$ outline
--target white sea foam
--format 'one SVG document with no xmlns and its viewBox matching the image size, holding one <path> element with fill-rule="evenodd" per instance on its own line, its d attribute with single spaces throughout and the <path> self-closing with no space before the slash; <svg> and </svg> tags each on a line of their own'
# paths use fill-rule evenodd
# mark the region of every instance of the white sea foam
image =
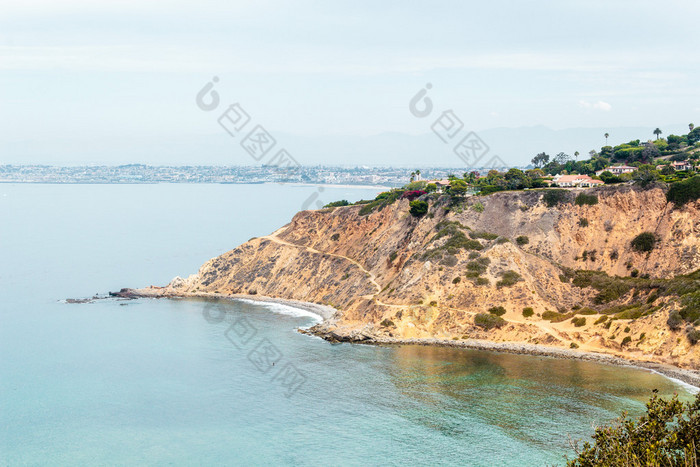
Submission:
<svg viewBox="0 0 700 467">
<path fill-rule="evenodd" d="M 692 394 L 696 394 L 700 392 L 700 388 L 676 378 L 671 377 L 655 370 L 651 369 L 650 372 L 658 374 L 672 381 L 676 384 L 682 387 L 690 393 Z"/>
<path fill-rule="evenodd" d="M 248 299 L 239 298 L 238 301 L 261 306 L 275 313 L 277 313 L 295 317 L 308 317 L 312 318 L 318 322 L 322 322 L 322 318 L 317 314 L 304 309 L 285 304 L 273 302 L 252 300 Z"/>
</svg>

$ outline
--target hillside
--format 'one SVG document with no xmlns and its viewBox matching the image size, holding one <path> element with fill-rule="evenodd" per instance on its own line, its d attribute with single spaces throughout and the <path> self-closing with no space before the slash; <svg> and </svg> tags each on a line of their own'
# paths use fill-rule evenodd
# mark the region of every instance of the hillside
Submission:
<svg viewBox="0 0 700 467">
<path fill-rule="evenodd" d="M 700 270 L 700 202 L 695 201 L 679 207 L 667 202 L 664 188 L 641 189 L 630 185 L 586 190 L 597 201 L 587 204 L 573 202 L 580 190 L 568 191 L 551 207 L 543 199 L 544 190 L 501 192 L 486 196 L 469 196 L 456 203 L 448 195 L 423 195 L 430 205 L 428 213 L 417 218 L 409 213 L 409 200 L 402 199 L 388 204 L 339 207 L 298 213 L 288 225 L 265 237 L 255 238 L 203 265 L 198 273 L 186 279 L 175 278 L 167 287 L 141 290 L 137 293 L 154 296 L 215 294 L 227 296 L 241 294 L 299 300 L 332 306 L 338 311 L 334 317 L 315 327 L 312 331 L 331 340 L 387 341 L 405 339 L 484 339 L 495 342 L 517 342 L 610 353 L 632 359 L 654 361 L 689 368 L 700 368 L 693 321 L 697 320 L 700 282 L 694 271 Z M 636 251 L 631 245 L 633 238 L 647 231 L 657 239 L 651 251 Z"/>
</svg>

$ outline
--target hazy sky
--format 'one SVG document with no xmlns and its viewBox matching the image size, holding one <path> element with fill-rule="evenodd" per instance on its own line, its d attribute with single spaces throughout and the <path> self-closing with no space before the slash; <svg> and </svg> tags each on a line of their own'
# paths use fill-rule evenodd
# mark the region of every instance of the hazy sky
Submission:
<svg viewBox="0 0 700 467">
<path fill-rule="evenodd" d="M 700 121 L 700 54 L 697 46 L 700 3 L 691 1 L 441 1 L 254 1 L 174 1 L 0 0 L 0 161 L 31 161 L 100 162 L 103 147 L 131 142 L 167 152 L 169 143 L 219 134 L 216 112 L 204 112 L 195 105 L 195 94 L 215 75 L 222 104 L 238 102 L 269 131 L 306 136 L 349 135 L 367 136 L 384 132 L 429 133 L 431 123 L 408 113 L 408 100 L 429 81 L 433 87 L 429 94 L 438 110 L 453 109 L 470 129 L 543 125 L 553 128 L 640 126 L 644 128 Z"/>
</svg>

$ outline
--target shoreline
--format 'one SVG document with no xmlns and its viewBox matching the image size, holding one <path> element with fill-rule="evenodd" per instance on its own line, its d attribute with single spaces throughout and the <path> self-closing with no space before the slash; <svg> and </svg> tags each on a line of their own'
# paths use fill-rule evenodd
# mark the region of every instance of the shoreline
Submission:
<svg viewBox="0 0 700 467">
<path fill-rule="evenodd" d="M 225 295 L 202 292 L 179 294 L 165 291 L 161 288 L 154 287 L 145 289 L 123 289 L 119 292 L 110 292 L 110 296 L 130 298 L 211 298 L 231 300 L 242 299 L 256 302 L 280 304 L 293 307 L 316 314 L 321 318 L 321 323 L 307 329 L 297 328 L 300 333 L 319 337 L 329 342 L 339 342 L 383 346 L 416 345 L 450 347 L 553 358 L 579 360 L 638 369 L 657 373 L 673 381 L 690 386 L 700 392 L 700 371 L 685 369 L 668 364 L 649 361 L 629 359 L 605 353 L 581 351 L 544 345 L 515 342 L 499 342 L 475 339 L 456 340 L 433 338 L 408 338 L 370 337 L 355 339 L 314 328 L 325 324 L 337 314 L 338 310 L 329 306 L 310 302 L 259 295 L 240 294 Z"/>
</svg>

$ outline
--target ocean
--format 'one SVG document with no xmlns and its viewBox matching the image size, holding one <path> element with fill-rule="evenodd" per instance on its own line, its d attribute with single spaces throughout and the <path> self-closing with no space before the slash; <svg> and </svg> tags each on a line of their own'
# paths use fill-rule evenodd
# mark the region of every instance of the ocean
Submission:
<svg viewBox="0 0 700 467">
<path fill-rule="evenodd" d="M 612 421 L 624 410 L 639 415 L 654 388 L 664 395 L 690 396 L 687 388 L 652 372 L 580 361 L 460 349 L 417 346 L 382 347 L 329 343 L 296 330 L 317 323 L 315 315 L 284 305 L 237 301 L 108 299 L 79 304 L 66 303 L 65 298 L 85 298 L 126 287 L 164 285 L 175 276 L 193 274 L 203 262 L 255 236 L 266 235 L 289 221 L 300 208 L 341 199 L 356 200 L 376 196 L 377 189 L 328 187 L 323 191 L 307 186 L 267 184 L 243 185 L 172 184 L 138 185 L 53 185 L 1 184 L 0 189 L 0 465 L 342 465 L 558 465 L 574 455 L 568 440 L 589 440 L 594 426 Z"/>
</svg>

